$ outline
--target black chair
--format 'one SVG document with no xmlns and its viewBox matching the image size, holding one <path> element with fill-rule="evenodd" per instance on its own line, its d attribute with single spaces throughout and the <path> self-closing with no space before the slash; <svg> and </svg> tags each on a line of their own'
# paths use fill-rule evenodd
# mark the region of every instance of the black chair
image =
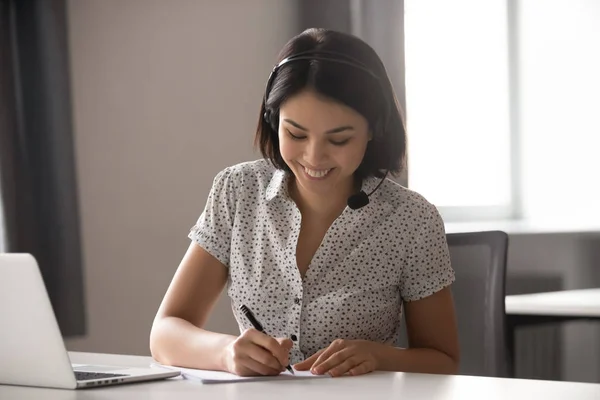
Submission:
<svg viewBox="0 0 600 400">
<path fill-rule="evenodd" d="M 498 231 L 457 233 L 446 234 L 452 263 L 457 278 L 452 286 L 452 291 L 456 309 L 461 355 L 459 374 L 496 377 L 511 377 L 512 373 L 505 310 L 505 290 L 508 238 L 506 233 Z M 406 333 L 403 328 L 400 345 L 407 346 Z"/>
</svg>

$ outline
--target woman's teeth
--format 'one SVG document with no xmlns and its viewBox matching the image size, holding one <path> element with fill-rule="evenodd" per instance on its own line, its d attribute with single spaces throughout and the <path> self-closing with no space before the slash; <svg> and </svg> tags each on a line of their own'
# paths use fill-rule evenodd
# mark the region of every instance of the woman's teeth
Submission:
<svg viewBox="0 0 600 400">
<path fill-rule="evenodd" d="M 314 178 L 322 178 L 329 173 L 330 170 L 331 172 L 331 169 L 323 170 L 312 170 L 305 167 L 304 168 L 305 172 L 310 176 Z"/>
</svg>

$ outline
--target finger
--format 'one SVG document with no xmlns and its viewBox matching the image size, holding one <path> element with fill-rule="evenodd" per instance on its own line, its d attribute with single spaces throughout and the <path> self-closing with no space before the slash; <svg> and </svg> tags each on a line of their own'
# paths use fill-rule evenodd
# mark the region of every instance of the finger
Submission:
<svg viewBox="0 0 600 400">
<path fill-rule="evenodd" d="M 249 368 L 242 364 L 242 361 L 238 361 L 231 372 L 239 376 L 257 376 L 264 375 L 259 372 L 253 370 Z M 249 359 L 247 359 L 243 362 L 245 362 Z"/>
<path fill-rule="evenodd" d="M 374 364 L 369 361 L 365 361 L 360 364 L 349 370 L 349 374 L 353 376 L 361 375 L 369 373 L 373 371 L 374 369 Z"/>
<path fill-rule="evenodd" d="M 313 372 L 318 374 L 318 366 L 322 364 L 326 360 L 334 354 L 345 347 L 344 341 L 336 340 L 327 348 L 323 352 L 317 359 L 314 363 L 311 369 Z"/>
<path fill-rule="evenodd" d="M 274 370 L 281 372 L 286 364 L 282 365 L 278 359 L 274 357 L 274 355 L 264 348 L 253 343 L 248 348 L 246 352 L 248 357 Z"/>
<path fill-rule="evenodd" d="M 284 348 L 277 340 L 263 333 L 256 330 L 248 331 L 248 335 L 252 342 L 262 347 L 273 355 L 279 362 L 281 367 L 286 367 L 289 363 L 289 350 Z"/>
<path fill-rule="evenodd" d="M 242 361 L 245 368 L 254 372 L 253 375 L 257 375 L 272 376 L 279 375 L 282 371 L 278 368 L 273 368 L 258 361 L 252 358 L 247 358 Z"/>
<path fill-rule="evenodd" d="M 275 372 L 279 373 L 283 369 L 275 358 L 268 351 L 254 343 L 247 332 L 245 332 L 237 339 L 236 339 L 230 349 L 231 365 L 227 368 L 232 372 L 240 376 L 255 375 L 271 375 Z M 256 363 L 262 365 L 262 367 L 254 365 Z"/>
<path fill-rule="evenodd" d="M 285 338 L 276 338 L 277 342 L 285 349 L 289 352 L 293 346 L 293 343 L 291 339 Z"/>
<path fill-rule="evenodd" d="M 254 376 L 261 375 L 256 372 L 245 367 L 240 365 L 241 366 L 236 366 L 236 368 L 232 371 L 231 372 L 237 375 L 243 377 Z"/>
<path fill-rule="evenodd" d="M 316 362 L 313 368 L 317 374 L 323 374 L 327 373 L 334 368 L 340 366 L 354 355 L 352 349 L 344 348 L 332 354 L 327 358 L 317 364 Z M 355 361 L 350 367 L 354 367 L 359 361 Z"/>
<path fill-rule="evenodd" d="M 343 375 L 362 364 L 362 360 L 358 358 L 358 357 L 354 355 L 347 358 L 342 362 L 322 373 L 328 373 L 334 377 Z M 325 362 L 320 366 L 327 369 L 326 363 Z"/>
<path fill-rule="evenodd" d="M 322 349 L 306 359 L 294 365 L 294 368 L 299 371 L 305 371 L 310 369 L 314 364 L 314 363 L 319 356 L 323 353 L 324 349 Z"/>
</svg>

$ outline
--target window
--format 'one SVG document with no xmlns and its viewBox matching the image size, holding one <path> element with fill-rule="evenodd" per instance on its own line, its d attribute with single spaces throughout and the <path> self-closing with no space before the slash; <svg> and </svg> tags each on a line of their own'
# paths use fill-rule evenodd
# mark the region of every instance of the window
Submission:
<svg viewBox="0 0 600 400">
<path fill-rule="evenodd" d="M 506 0 L 405 0 L 405 43 L 409 186 L 437 205 L 446 221 L 472 219 L 508 218 L 514 214 L 514 195 L 511 164 L 511 150 L 508 29 Z"/>
<path fill-rule="evenodd" d="M 409 186 L 437 205 L 446 222 L 491 219 L 520 219 L 535 223 L 582 224 L 597 227 L 600 222 L 598 178 L 600 160 L 598 156 L 600 124 L 600 53 L 596 50 L 600 41 L 600 6 L 597 0 L 518 1 L 514 0 L 405 0 L 405 40 Z"/>
<path fill-rule="evenodd" d="M 550 220 L 562 224 L 592 224 L 597 228 L 600 221 L 600 156 L 600 66 L 600 2 L 596 0 L 554 0 L 550 1 L 519 1 L 519 29 L 520 119 L 520 134 L 522 158 L 520 163 L 522 187 L 523 215 L 533 220 Z"/>
</svg>

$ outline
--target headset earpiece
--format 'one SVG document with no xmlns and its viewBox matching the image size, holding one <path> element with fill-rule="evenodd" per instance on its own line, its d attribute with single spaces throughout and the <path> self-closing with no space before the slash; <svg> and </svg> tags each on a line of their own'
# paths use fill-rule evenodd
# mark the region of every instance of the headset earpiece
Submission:
<svg viewBox="0 0 600 400">
<path fill-rule="evenodd" d="M 279 130 L 278 129 L 278 122 L 276 118 L 274 118 L 272 110 L 267 110 L 264 112 L 263 117 L 264 121 L 275 131 Z"/>
</svg>

